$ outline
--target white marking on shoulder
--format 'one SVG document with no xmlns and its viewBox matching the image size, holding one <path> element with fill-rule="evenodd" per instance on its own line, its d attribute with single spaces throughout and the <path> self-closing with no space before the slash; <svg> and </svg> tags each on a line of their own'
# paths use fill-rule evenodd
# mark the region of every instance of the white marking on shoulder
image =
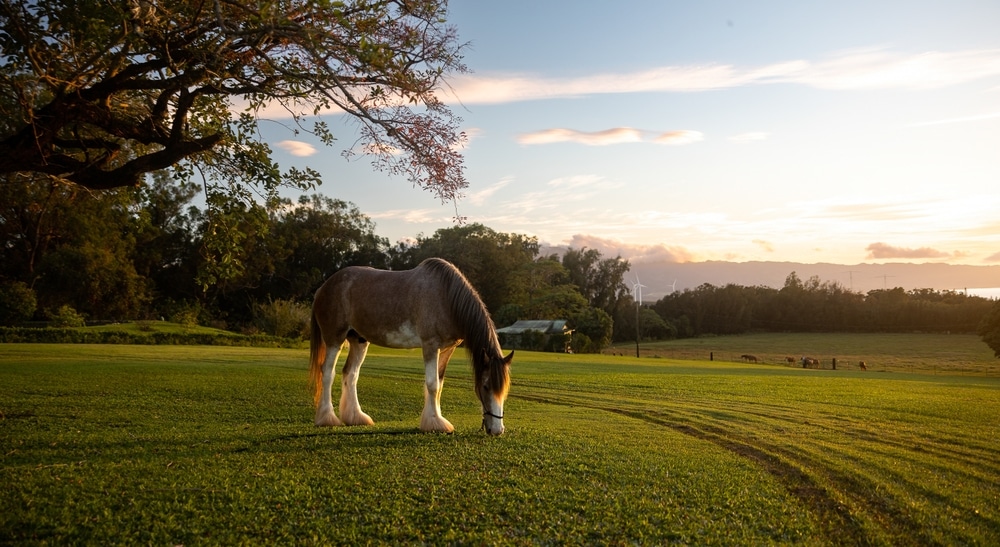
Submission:
<svg viewBox="0 0 1000 547">
<path fill-rule="evenodd" d="M 420 347 L 422 343 L 421 339 L 416 330 L 415 326 L 411 323 L 407 321 L 401 325 L 396 331 L 390 331 L 385 334 L 385 339 L 388 346 L 398 348 L 411 348 Z"/>
</svg>

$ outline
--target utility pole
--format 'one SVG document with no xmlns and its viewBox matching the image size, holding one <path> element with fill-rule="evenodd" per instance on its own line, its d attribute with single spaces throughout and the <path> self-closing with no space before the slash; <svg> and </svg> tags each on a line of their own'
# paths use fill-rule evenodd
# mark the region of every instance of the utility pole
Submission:
<svg viewBox="0 0 1000 547">
<path fill-rule="evenodd" d="M 853 292 L 853 273 L 861 273 L 860 271 L 856 271 L 850 270 L 852 271 L 848 271 L 845 273 L 849 273 L 850 285 L 850 291 Z"/>
</svg>

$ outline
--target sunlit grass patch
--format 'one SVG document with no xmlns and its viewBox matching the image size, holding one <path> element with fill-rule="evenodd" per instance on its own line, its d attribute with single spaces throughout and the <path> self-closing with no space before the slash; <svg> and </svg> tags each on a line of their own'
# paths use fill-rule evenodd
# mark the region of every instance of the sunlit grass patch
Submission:
<svg viewBox="0 0 1000 547">
<path fill-rule="evenodd" d="M 449 370 L 441 405 L 456 427 L 455 435 L 419 434 L 423 374 L 419 352 L 373 349 L 361 372 L 360 402 L 376 421 L 374 427 L 315 429 L 303 350 L 190 347 L 0 345 L 0 481 L 8 486 L 0 506 L 0 531 L 12 541 L 121 544 L 430 542 L 529 544 L 546 543 L 876 543 L 906 541 L 989 544 L 1000 536 L 995 485 L 1000 479 L 996 416 L 1000 406 L 1000 381 L 987 377 L 915 375 L 867 375 L 737 364 L 516 352 L 506 434 L 494 439 L 478 431 L 481 419 L 468 365 L 458 353 Z"/>
</svg>

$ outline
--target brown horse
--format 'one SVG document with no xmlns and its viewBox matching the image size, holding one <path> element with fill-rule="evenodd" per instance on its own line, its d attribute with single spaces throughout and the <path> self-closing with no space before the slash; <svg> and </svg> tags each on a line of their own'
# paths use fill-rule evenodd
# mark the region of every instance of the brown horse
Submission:
<svg viewBox="0 0 1000 547">
<path fill-rule="evenodd" d="M 348 267 L 335 273 L 316 292 L 313 305 L 310 365 L 311 378 L 316 386 L 316 426 L 369 425 L 374 422 L 361 408 L 357 394 L 357 378 L 370 343 L 395 348 L 422 348 L 425 373 L 425 403 L 420 422 L 420 430 L 450 433 L 455 429 L 441 414 L 440 399 L 446 367 L 455 349 L 464 341 L 472 360 L 475 391 L 482 405 L 483 427 L 491 436 L 504 433 L 503 408 L 510 385 L 509 369 L 514 352 L 504 357 L 491 319 L 479 295 L 458 269 L 445 260 L 430 258 L 408 271 L 386 271 L 363 267 Z M 344 365 L 338 419 L 333 410 L 331 389 L 335 373 L 334 366 L 345 341 L 349 342 L 349 352 Z"/>
</svg>

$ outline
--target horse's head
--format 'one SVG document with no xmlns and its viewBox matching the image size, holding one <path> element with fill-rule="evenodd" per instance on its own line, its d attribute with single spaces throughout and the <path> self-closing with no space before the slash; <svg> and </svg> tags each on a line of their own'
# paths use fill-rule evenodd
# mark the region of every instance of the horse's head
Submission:
<svg viewBox="0 0 1000 547">
<path fill-rule="evenodd" d="M 488 358 L 488 366 L 482 368 L 476 367 L 476 392 L 482 404 L 483 412 L 483 428 L 489 435 L 501 435 L 505 430 L 503 422 L 504 410 L 504 404 L 508 394 L 510 383 L 509 371 L 514 352 L 512 351 L 506 357 L 498 356 Z"/>
</svg>

